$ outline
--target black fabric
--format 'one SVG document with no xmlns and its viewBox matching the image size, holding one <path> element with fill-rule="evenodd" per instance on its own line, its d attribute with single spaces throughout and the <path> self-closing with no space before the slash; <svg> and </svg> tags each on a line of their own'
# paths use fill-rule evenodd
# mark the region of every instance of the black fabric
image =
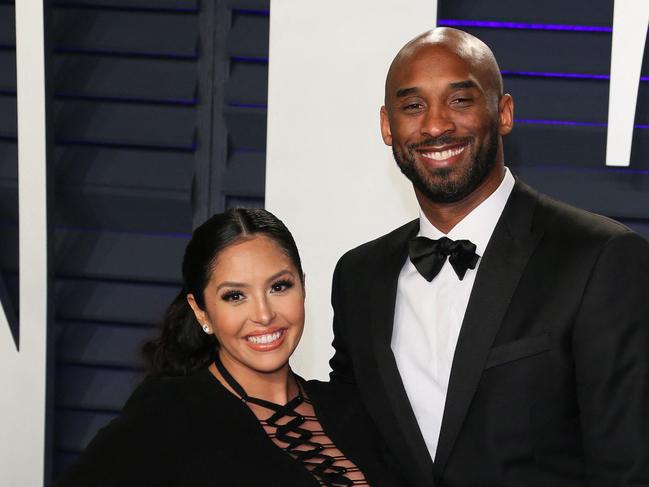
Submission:
<svg viewBox="0 0 649 487">
<path fill-rule="evenodd" d="M 408 256 L 408 243 L 419 231 L 417 220 L 345 254 L 336 267 L 332 292 L 336 352 L 332 360 L 332 381 L 356 384 L 367 408 L 402 472 L 414 486 L 457 487 L 592 487 L 649 485 L 649 243 L 619 223 L 555 201 L 517 182 L 481 259 L 454 354 L 436 456 L 432 460 L 409 402 L 390 347 L 399 274 Z"/>
<path fill-rule="evenodd" d="M 474 269 L 480 257 L 476 253 L 476 245 L 468 240 L 460 240 L 454 241 L 445 236 L 438 239 L 431 239 L 420 236 L 413 239 L 409 242 L 409 256 L 411 261 L 419 273 L 429 282 L 439 273 L 448 256 L 449 262 L 460 280 L 465 276 L 467 269 Z"/>
<path fill-rule="evenodd" d="M 301 380 L 296 377 L 296 382 L 299 393 L 285 404 L 279 404 L 249 395 L 230 373 L 217 355 L 214 362 L 221 375 L 226 382 L 241 398 L 244 402 L 255 404 L 269 410 L 268 414 L 273 413 L 266 419 L 259 422 L 263 425 L 270 428 L 275 438 L 281 442 L 283 450 L 305 466 L 321 483 L 325 487 L 350 487 L 354 485 L 368 485 L 364 480 L 353 481 L 346 474 L 353 471 L 358 472 L 358 467 L 345 467 L 335 464 L 349 459 L 343 454 L 335 457 L 327 453 L 327 448 L 334 446 L 317 441 L 315 437 L 324 433 L 317 417 L 299 413 L 297 408 L 304 403 L 313 404 L 310 400 L 306 398 L 301 384 Z M 318 424 L 318 430 L 310 430 L 305 427 L 307 423 Z"/>
<path fill-rule="evenodd" d="M 309 471 L 274 444 L 250 409 L 238 398 L 224 388 L 207 369 L 190 376 L 170 378 L 147 378 L 136 390 L 127 402 L 120 416 L 100 431 L 76 463 L 63 474 L 55 485 L 59 487 L 246 487 L 271 486 L 284 487 L 319 486 L 318 482 Z M 385 468 L 375 431 L 353 389 L 348 386 L 309 381 L 304 383 L 305 391 L 313 402 L 318 418 L 331 439 L 365 474 L 372 487 L 404 485 Z"/>
</svg>

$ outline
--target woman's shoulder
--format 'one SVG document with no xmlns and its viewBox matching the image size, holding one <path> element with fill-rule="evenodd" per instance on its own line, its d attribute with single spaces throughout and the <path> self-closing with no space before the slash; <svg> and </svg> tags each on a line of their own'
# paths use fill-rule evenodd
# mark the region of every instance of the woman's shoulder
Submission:
<svg viewBox="0 0 649 487">
<path fill-rule="evenodd" d="M 218 390 L 209 379 L 209 371 L 205 369 L 186 376 L 161 376 L 151 375 L 146 377 L 135 389 L 123 407 L 123 413 L 135 412 L 143 408 L 149 410 L 150 404 L 156 404 L 156 409 L 167 414 L 176 410 L 190 408 L 192 402 L 203 400 L 205 396 L 213 396 Z"/>
</svg>

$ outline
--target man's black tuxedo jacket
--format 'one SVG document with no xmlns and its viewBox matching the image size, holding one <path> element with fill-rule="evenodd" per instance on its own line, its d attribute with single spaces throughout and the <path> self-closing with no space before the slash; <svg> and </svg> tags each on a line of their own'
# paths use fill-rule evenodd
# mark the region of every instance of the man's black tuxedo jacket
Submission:
<svg viewBox="0 0 649 487">
<path fill-rule="evenodd" d="M 433 463 L 427 450 L 403 386 L 390 346 L 398 275 L 407 258 L 407 242 L 418 233 L 418 220 L 344 254 L 335 270 L 332 296 L 335 334 L 331 379 L 355 383 L 397 466 L 414 486 L 541 487 L 580 486 L 649 486 L 649 243 L 619 223 L 552 200 L 517 182 L 481 260 L 455 352 L 437 452 Z"/>
</svg>

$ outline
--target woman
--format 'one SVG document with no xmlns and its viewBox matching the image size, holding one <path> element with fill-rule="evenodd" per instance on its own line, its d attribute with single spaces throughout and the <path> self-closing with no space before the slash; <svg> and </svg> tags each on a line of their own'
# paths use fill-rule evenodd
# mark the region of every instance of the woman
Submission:
<svg viewBox="0 0 649 487">
<path fill-rule="evenodd" d="M 60 478 L 58 487 L 81 486 L 304 486 L 399 485 L 384 468 L 375 433 L 352 389 L 301 379 L 291 372 L 288 362 L 301 337 L 304 323 L 304 279 L 296 244 L 283 223 L 267 211 L 258 209 L 235 209 L 212 217 L 195 231 L 187 247 L 183 263 L 184 288 L 167 310 L 160 337 L 143 347 L 151 366 L 151 373 L 128 400 L 120 416 L 99 432 L 75 465 Z"/>
</svg>

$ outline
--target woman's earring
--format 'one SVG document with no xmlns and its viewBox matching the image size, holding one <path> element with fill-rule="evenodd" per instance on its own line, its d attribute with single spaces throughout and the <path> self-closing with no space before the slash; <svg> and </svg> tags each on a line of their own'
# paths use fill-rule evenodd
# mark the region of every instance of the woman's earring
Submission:
<svg viewBox="0 0 649 487">
<path fill-rule="evenodd" d="M 212 331 L 206 322 L 205 324 L 203 324 L 202 328 L 205 333 L 208 334 Z"/>
</svg>

